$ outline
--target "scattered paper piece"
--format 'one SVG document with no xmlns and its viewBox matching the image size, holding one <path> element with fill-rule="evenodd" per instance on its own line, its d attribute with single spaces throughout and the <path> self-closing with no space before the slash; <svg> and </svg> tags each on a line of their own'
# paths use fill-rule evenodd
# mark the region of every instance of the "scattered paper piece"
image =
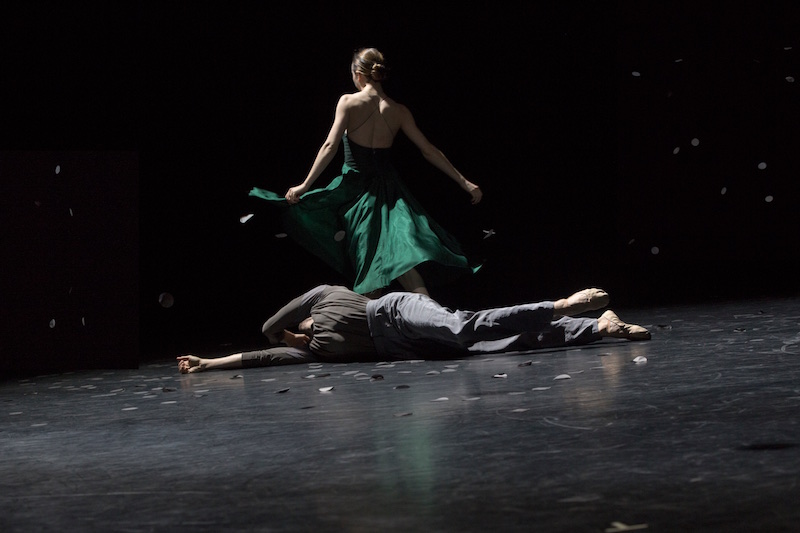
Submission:
<svg viewBox="0 0 800 533">
<path fill-rule="evenodd" d="M 649 524 L 642 524 L 628 525 L 621 522 L 616 521 L 611 523 L 611 527 L 605 529 L 605 533 L 614 533 L 630 531 L 647 529 Z"/>
<path fill-rule="evenodd" d="M 535 387 L 530 390 L 534 391 L 541 391 L 548 390 L 552 387 L 547 386 L 549 387 Z"/>
<path fill-rule="evenodd" d="M 330 387 L 325 387 L 319 388 L 319 391 L 324 393 L 332 391 L 335 388 L 332 386 L 328 386 Z"/>
<path fill-rule="evenodd" d="M 440 402 L 447 401 L 450 399 L 447 397 L 441 397 L 430 401 L 435 402 Z"/>
<path fill-rule="evenodd" d="M 493 375 L 493 378 L 500 378 L 504 379 L 508 377 L 506 373 L 501 373 Z"/>
<path fill-rule="evenodd" d="M 560 374 L 553 379 L 556 380 L 570 379 L 572 377 L 568 374 Z"/>
<path fill-rule="evenodd" d="M 647 362 L 647 358 L 643 356 L 636 356 L 632 361 L 637 364 L 645 363 Z"/>
</svg>

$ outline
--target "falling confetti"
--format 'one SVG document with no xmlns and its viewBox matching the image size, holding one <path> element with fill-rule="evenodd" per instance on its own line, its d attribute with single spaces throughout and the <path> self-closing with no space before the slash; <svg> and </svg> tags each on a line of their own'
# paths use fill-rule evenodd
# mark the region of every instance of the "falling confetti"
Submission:
<svg viewBox="0 0 800 533">
<path fill-rule="evenodd" d="M 792 83 L 795 81 L 795 78 L 791 76 L 786 76 L 785 79 L 787 82 Z"/>
<path fill-rule="evenodd" d="M 484 234 L 484 237 L 482 238 L 486 239 L 496 234 L 495 230 L 491 229 L 487 230 L 482 230 Z"/>
<path fill-rule="evenodd" d="M 56 165 L 55 169 L 55 173 L 56 175 L 60 174 L 61 169 L 60 165 Z"/>
<path fill-rule="evenodd" d="M 249 221 L 254 215 L 255 214 L 249 214 L 242 216 L 239 220 L 241 224 L 243 224 Z"/>
<path fill-rule="evenodd" d="M 769 195 L 765 197 L 765 202 L 770 203 L 772 202 L 774 198 L 773 197 L 772 195 Z"/>
<path fill-rule="evenodd" d="M 757 167 L 759 170 L 763 170 L 767 168 L 767 166 L 766 162 L 760 162 Z"/>
<path fill-rule="evenodd" d="M 159 295 L 158 301 L 161 306 L 165 308 L 169 308 L 173 306 L 174 302 L 174 297 L 170 293 L 164 292 Z"/>
<path fill-rule="evenodd" d="M 430 401 L 435 402 L 440 402 L 449 401 L 449 398 L 447 397 L 441 397 Z"/>
<path fill-rule="evenodd" d="M 275 237 L 280 239 L 285 238 L 289 235 L 285 233 L 278 233 L 274 235 L 276 236 Z"/>
<path fill-rule="evenodd" d="M 651 248 L 651 251 L 652 255 L 657 255 L 660 253 L 660 249 L 656 246 L 655 246 Z"/>
<path fill-rule="evenodd" d="M 55 327 L 56 323 L 55 319 L 51 319 L 49 323 L 49 326 L 51 329 Z"/>
<path fill-rule="evenodd" d="M 720 192 L 721 195 L 725 195 L 727 192 L 727 187 L 722 187 L 721 191 Z"/>
<path fill-rule="evenodd" d="M 337 231 L 334 235 L 334 240 L 338 242 L 342 241 L 345 237 L 347 233 L 343 230 L 339 230 L 341 231 Z"/>
<path fill-rule="evenodd" d="M 552 387 L 535 387 L 530 390 L 534 391 L 543 391 L 548 390 Z"/>
<path fill-rule="evenodd" d="M 680 147 L 676 147 L 674 148 L 672 153 L 676 155 L 677 154 L 680 152 Z"/>
<path fill-rule="evenodd" d="M 640 72 L 636 71 L 634 71 L 631 73 L 633 77 L 639 77 L 641 76 Z"/>
<path fill-rule="evenodd" d="M 698 138 L 693 138 L 691 141 L 691 145 L 695 147 L 699 146 L 700 142 Z"/>
</svg>

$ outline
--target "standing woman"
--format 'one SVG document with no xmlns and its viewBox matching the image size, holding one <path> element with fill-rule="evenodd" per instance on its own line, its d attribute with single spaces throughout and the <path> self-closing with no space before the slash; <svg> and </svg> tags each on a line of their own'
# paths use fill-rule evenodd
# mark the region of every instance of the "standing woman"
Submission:
<svg viewBox="0 0 800 533">
<path fill-rule="evenodd" d="M 465 178 L 436 147 L 432 145 L 418 128 L 410 111 L 387 96 L 382 86 L 388 72 L 383 55 L 375 48 L 365 48 L 354 53 L 350 72 L 358 92 L 343 95 L 337 104 L 333 124 L 305 180 L 282 196 L 254 187 L 249 194 L 281 205 L 287 233 L 300 244 L 352 280 L 354 292 L 376 297 L 395 279 L 407 291 L 429 294 L 417 267 L 423 265 L 433 273 L 437 270 L 474 272 L 455 239 L 429 217 L 401 180 L 390 160 L 391 147 L 398 132 L 402 131 L 421 151 L 424 158 L 455 181 L 471 198 L 474 205 L 483 197 L 480 188 Z M 337 153 L 340 142 L 344 145 L 344 163 L 341 174 L 325 188 L 310 188 Z"/>
</svg>

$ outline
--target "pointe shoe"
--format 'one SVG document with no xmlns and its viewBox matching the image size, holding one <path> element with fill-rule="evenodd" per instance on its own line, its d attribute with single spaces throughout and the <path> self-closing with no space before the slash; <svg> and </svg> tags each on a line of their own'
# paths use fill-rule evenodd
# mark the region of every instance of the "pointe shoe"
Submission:
<svg viewBox="0 0 800 533">
<path fill-rule="evenodd" d="M 609 304 L 610 297 L 604 290 L 596 288 L 589 288 L 577 292 L 570 296 L 566 299 L 568 307 L 560 312 L 567 316 L 572 316 L 602 308 Z"/>
<path fill-rule="evenodd" d="M 624 323 L 612 310 L 608 310 L 601 315 L 600 319 L 605 319 L 608 323 L 607 332 L 607 336 L 611 337 L 628 339 L 633 341 L 650 340 L 651 336 L 650 332 L 642 326 Z"/>
</svg>

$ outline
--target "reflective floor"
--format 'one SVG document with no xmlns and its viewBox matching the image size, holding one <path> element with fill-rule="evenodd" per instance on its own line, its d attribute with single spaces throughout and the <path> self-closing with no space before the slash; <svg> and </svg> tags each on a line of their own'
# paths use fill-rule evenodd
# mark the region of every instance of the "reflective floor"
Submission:
<svg viewBox="0 0 800 533">
<path fill-rule="evenodd" d="M 307 365 L 179 375 L 173 361 L 155 361 L 135 370 L 98 371 L 52 375 L 0 383 L 0 529 L 4 531 L 457 531 L 798 531 L 800 521 L 800 299 L 773 299 L 654 309 L 616 309 L 623 319 L 649 326 L 654 340 L 643 343 L 607 340 L 588 347 L 428 362 L 418 361 L 393 364 Z"/>
</svg>

